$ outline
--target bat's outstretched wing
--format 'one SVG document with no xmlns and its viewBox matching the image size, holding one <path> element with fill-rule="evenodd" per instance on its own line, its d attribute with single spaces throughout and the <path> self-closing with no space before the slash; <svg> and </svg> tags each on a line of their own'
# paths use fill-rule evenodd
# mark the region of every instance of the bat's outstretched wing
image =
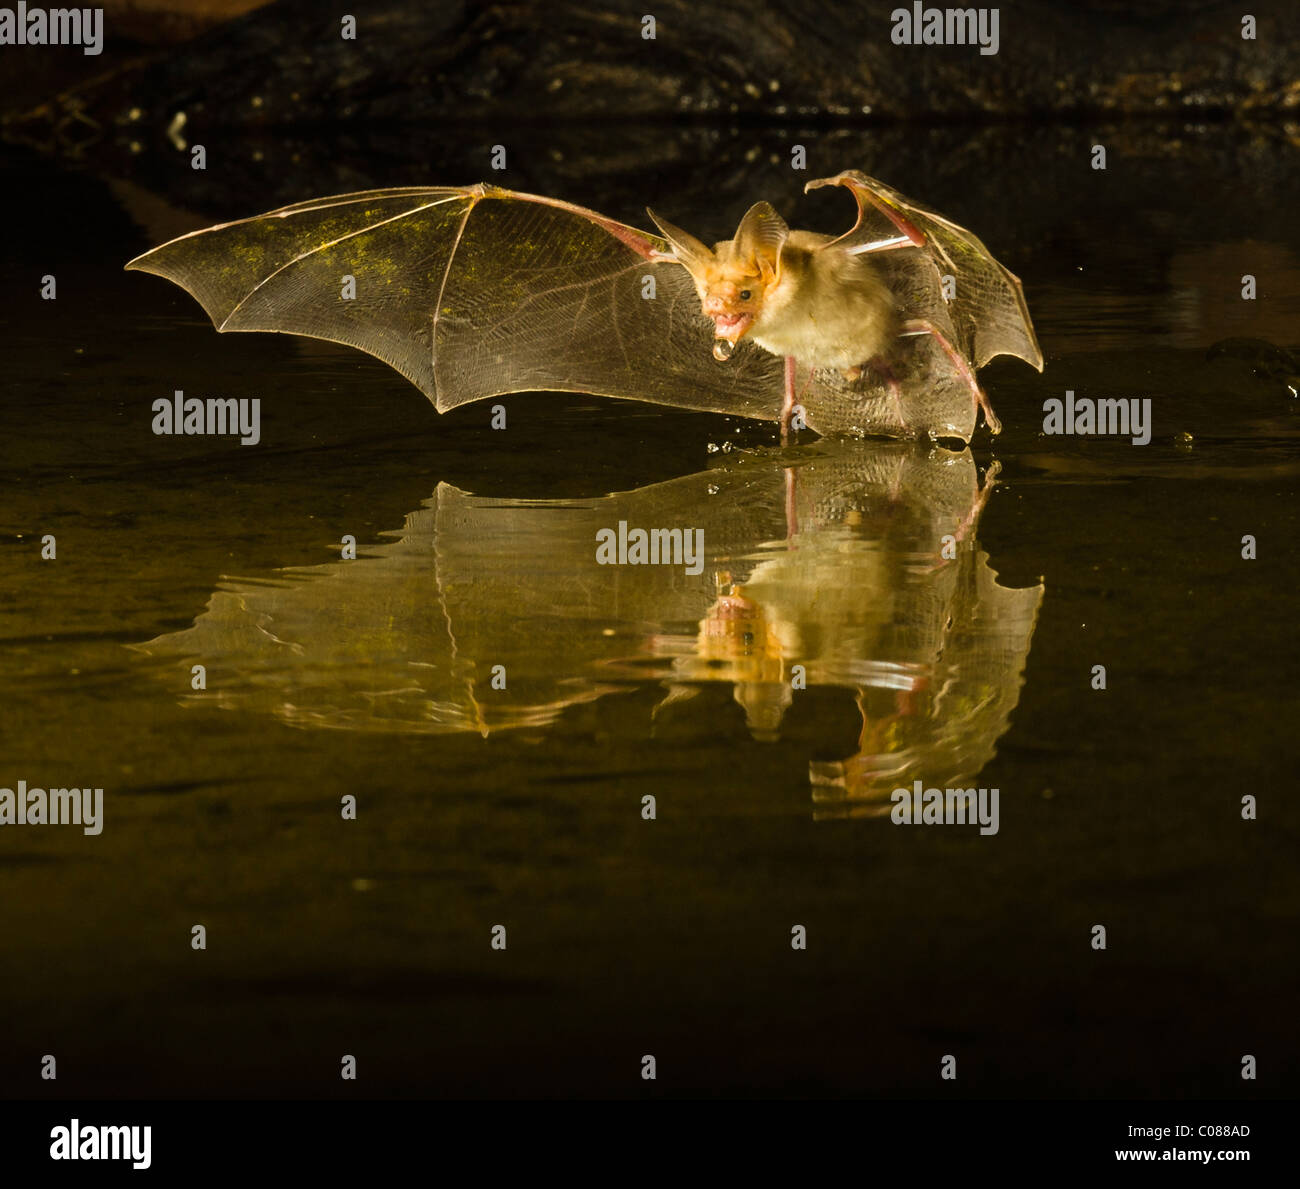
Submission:
<svg viewBox="0 0 1300 1189">
<path fill-rule="evenodd" d="M 776 421 L 782 402 L 783 362 L 744 340 L 725 363 L 713 357 L 713 326 L 704 318 L 688 271 L 666 255 L 667 241 L 575 205 L 479 184 L 471 187 L 419 187 L 370 191 L 314 200 L 182 236 L 131 261 L 126 267 L 160 274 L 193 294 L 220 331 L 274 331 L 327 339 L 368 352 L 400 371 L 443 411 L 474 400 L 519 391 L 577 391 Z M 1002 351 L 1042 364 L 1017 280 L 998 265 L 975 237 L 857 172 L 809 184 L 848 184 L 859 198 L 860 220 L 839 244 L 866 245 L 896 232 L 898 211 L 927 237 L 923 247 L 878 255 L 910 317 L 929 317 L 979 363 Z M 873 372 L 852 383 L 827 368 L 800 377 L 800 398 L 815 431 L 970 438 L 976 422 L 968 388 L 928 336 L 894 366 L 901 399 Z M 940 264 L 958 278 L 957 302 L 943 301 Z"/>
<path fill-rule="evenodd" d="M 183 287 L 199 301 L 219 331 L 277 331 L 330 340 L 369 352 L 401 372 L 443 411 L 480 398 L 520 391 L 576 391 L 774 420 L 782 401 L 782 362 L 745 342 L 725 364 L 712 357 L 712 327 L 702 316 L 688 272 L 668 258 L 666 241 L 577 206 L 488 186 L 379 189 L 310 201 L 183 236 L 134 259 L 126 267 L 158 274 Z"/>
<path fill-rule="evenodd" d="M 910 200 L 889 186 L 858 171 L 845 171 L 834 177 L 811 181 L 806 190 L 832 185 L 846 186 L 853 194 L 859 206 L 858 222 L 827 248 L 877 252 L 872 258 L 887 271 L 905 317 L 928 320 L 946 332 L 978 368 L 1000 353 L 1017 356 L 1041 371 L 1044 361 L 1031 322 L 1019 279 L 996 261 L 978 237 L 929 208 Z M 952 276 L 956 291 L 951 300 L 944 300 L 943 276 Z"/>
</svg>

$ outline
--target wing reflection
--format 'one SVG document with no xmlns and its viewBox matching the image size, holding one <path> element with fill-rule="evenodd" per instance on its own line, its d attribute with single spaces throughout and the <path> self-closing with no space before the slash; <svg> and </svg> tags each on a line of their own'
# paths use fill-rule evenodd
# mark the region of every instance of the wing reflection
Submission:
<svg viewBox="0 0 1300 1189">
<path fill-rule="evenodd" d="M 445 484 L 385 543 L 352 560 L 278 571 L 273 579 L 224 581 L 192 627 L 134 647 L 156 658 L 207 667 L 207 689 L 186 696 L 185 703 L 268 713 L 300 728 L 425 733 L 554 728 L 566 709 L 633 686 L 662 685 L 656 716 L 711 684 L 728 683 L 755 739 L 778 739 L 788 710 L 803 690 L 824 685 L 850 691 L 862 719 L 852 755 L 809 764 L 816 812 L 836 815 L 887 810 L 889 791 L 918 777 L 941 787 L 975 775 L 989 760 L 1016 704 L 1043 587 L 1013 590 L 999 586 L 974 537 L 992 480 L 981 488 L 971 454 L 911 444 L 823 441 L 805 451 L 730 454 L 710 470 L 632 491 L 582 500 L 514 500 L 478 497 Z M 664 546 L 668 563 L 637 564 L 635 530 L 675 530 L 704 546 L 696 565 Z M 600 533 L 620 539 L 612 565 L 597 561 Z"/>
</svg>

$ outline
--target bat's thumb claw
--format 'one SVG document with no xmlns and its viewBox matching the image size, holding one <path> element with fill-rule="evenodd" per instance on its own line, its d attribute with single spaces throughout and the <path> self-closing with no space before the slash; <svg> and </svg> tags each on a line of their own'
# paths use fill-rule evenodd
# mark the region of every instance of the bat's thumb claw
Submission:
<svg viewBox="0 0 1300 1189">
<path fill-rule="evenodd" d="M 845 184 L 848 170 L 833 177 L 815 179 L 807 182 L 805 186 L 805 194 L 815 189 L 836 185 L 841 185 Z"/>
</svg>

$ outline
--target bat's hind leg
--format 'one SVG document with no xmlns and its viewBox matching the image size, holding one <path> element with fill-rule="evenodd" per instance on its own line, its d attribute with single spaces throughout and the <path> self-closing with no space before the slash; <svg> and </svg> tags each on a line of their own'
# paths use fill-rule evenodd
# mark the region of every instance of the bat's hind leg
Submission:
<svg viewBox="0 0 1300 1189">
<path fill-rule="evenodd" d="M 788 444 L 792 431 L 792 420 L 797 401 L 796 390 L 796 359 L 792 356 L 785 356 L 784 383 L 784 397 L 780 420 L 782 445 Z"/>
<path fill-rule="evenodd" d="M 994 412 L 985 393 L 979 384 L 969 363 L 940 330 L 927 320 L 916 319 L 903 322 L 901 336 L 931 335 L 938 343 L 970 388 L 976 411 L 982 409 L 989 428 L 994 436 L 1002 431 L 1001 421 Z"/>
</svg>

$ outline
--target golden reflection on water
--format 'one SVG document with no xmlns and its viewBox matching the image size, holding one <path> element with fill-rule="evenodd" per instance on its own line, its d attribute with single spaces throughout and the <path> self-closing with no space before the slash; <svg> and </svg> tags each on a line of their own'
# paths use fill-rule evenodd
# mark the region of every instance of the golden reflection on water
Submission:
<svg viewBox="0 0 1300 1189">
<path fill-rule="evenodd" d="M 655 684 L 663 690 L 653 717 L 718 682 L 730 686 L 754 739 L 775 741 L 799 692 L 821 686 L 850 690 L 862 720 L 855 751 L 841 760 L 809 762 L 810 785 L 818 816 L 884 812 L 891 790 L 919 779 L 941 787 L 973 778 L 991 758 L 1017 700 L 1043 587 L 1013 590 L 998 585 L 975 536 L 993 477 L 981 487 L 972 455 L 910 443 L 824 442 L 797 452 L 737 453 L 702 473 L 585 501 L 482 498 L 442 483 L 390 543 L 363 550 L 359 559 L 277 571 L 273 578 L 224 581 L 191 627 L 135 647 L 156 658 L 206 667 L 206 688 L 186 695 L 182 702 L 272 715 L 299 728 L 432 734 L 551 728 L 567 709 L 628 688 Z M 620 527 L 703 532 L 700 564 L 598 564 L 597 533 Z"/>
</svg>

